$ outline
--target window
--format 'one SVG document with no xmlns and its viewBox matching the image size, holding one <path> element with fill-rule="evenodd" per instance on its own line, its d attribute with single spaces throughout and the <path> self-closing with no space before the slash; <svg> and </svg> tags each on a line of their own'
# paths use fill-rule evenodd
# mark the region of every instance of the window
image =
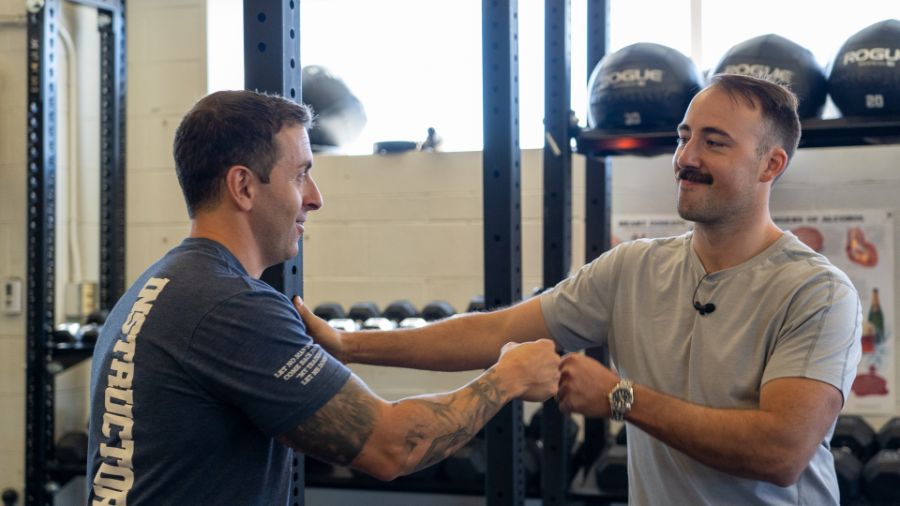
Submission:
<svg viewBox="0 0 900 506">
<path fill-rule="evenodd" d="M 366 107 L 368 124 L 355 144 L 341 149 L 348 153 L 370 153 L 374 142 L 382 140 L 424 141 L 428 127 L 434 127 L 443 139 L 442 149 L 449 151 L 482 149 L 481 0 L 302 0 L 301 5 L 301 63 L 323 65 L 343 80 Z M 672 47 L 693 58 L 702 71 L 713 66 L 729 47 L 760 34 L 776 33 L 810 49 L 824 67 L 848 37 L 869 24 L 898 14 L 895 0 L 858 0 L 852 3 L 815 3 L 802 0 L 759 0 L 749 3 L 695 0 L 610 0 L 610 52 L 637 42 L 653 42 Z M 543 86 L 544 1 L 519 0 L 520 145 L 523 149 L 543 147 Z M 218 0 L 207 3 L 209 10 L 209 90 L 243 87 L 242 52 L 242 0 Z M 587 107 L 586 28 L 586 0 L 571 0 L 571 104 L 584 125 Z"/>
</svg>

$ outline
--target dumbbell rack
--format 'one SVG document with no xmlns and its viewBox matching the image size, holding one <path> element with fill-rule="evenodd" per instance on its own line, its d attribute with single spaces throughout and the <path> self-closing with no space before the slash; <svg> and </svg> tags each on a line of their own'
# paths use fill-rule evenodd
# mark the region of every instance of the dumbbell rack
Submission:
<svg viewBox="0 0 900 506">
<path fill-rule="evenodd" d="M 27 57 L 27 193 L 28 197 L 27 264 L 26 395 L 26 444 L 25 505 L 51 505 L 57 488 L 75 476 L 85 475 L 85 465 L 64 466 L 55 460 L 54 429 L 54 375 L 91 356 L 92 345 L 56 344 L 53 339 L 55 292 L 55 224 L 57 61 L 57 27 L 62 21 L 61 0 L 46 0 L 39 2 L 28 2 L 27 27 L 28 52 Z M 75 3 L 97 8 L 100 45 L 100 306 L 109 309 L 124 291 L 125 209 L 124 137 L 125 79 L 125 8 L 123 0 L 68 0 Z"/>
</svg>

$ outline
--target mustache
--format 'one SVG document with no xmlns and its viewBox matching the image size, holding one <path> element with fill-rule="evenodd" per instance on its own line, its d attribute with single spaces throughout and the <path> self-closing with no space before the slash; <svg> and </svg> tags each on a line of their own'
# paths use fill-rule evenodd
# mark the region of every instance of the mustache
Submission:
<svg viewBox="0 0 900 506">
<path fill-rule="evenodd" d="M 676 177 L 677 180 L 684 180 L 697 183 L 710 184 L 713 182 L 713 178 L 709 174 L 705 174 L 696 169 L 689 167 L 678 170 Z"/>
</svg>

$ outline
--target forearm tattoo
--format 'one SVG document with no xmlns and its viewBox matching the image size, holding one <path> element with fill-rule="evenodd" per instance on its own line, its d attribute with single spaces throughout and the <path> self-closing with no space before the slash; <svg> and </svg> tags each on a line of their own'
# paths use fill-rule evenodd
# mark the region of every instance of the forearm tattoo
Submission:
<svg viewBox="0 0 900 506">
<path fill-rule="evenodd" d="M 427 412 L 420 423 L 416 424 L 406 435 L 406 448 L 411 455 L 422 444 L 430 445 L 413 468 L 420 469 L 427 467 L 447 457 L 475 436 L 482 426 L 497 413 L 504 403 L 504 392 L 499 388 L 495 371 L 489 371 L 460 391 L 450 394 L 439 400 L 423 399 L 410 399 L 406 401 Z"/>
<path fill-rule="evenodd" d="M 280 442 L 296 450 L 301 451 L 315 457 L 342 465 L 346 465 L 353 461 L 360 452 L 373 431 L 377 410 L 377 400 L 352 376 L 340 391 L 326 404 L 294 430 L 278 438 Z"/>
</svg>

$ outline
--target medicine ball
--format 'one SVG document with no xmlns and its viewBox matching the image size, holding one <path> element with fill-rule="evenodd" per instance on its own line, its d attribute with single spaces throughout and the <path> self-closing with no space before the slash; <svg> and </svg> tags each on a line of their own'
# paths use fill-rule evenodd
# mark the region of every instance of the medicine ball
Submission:
<svg viewBox="0 0 900 506">
<path fill-rule="evenodd" d="M 820 117 L 825 104 L 827 95 L 827 83 L 824 71 L 815 59 L 811 51 L 779 35 L 767 34 L 750 39 L 731 47 L 714 68 L 714 73 L 736 74 L 752 76 L 778 83 L 788 88 L 798 96 L 799 102 L 798 115 L 802 118 Z"/>
<path fill-rule="evenodd" d="M 828 81 L 830 94 L 834 103 L 844 116 L 868 116 L 895 115 L 900 114 L 900 20 L 890 19 L 872 25 L 851 36 L 843 45 L 832 62 Z"/>
<path fill-rule="evenodd" d="M 302 94 L 302 101 L 312 107 L 316 117 L 315 126 L 309 131 L 310 143 L 314 146 L 341 146 L 353 142 L 359 135 L 366 124 L 367 118 L 363 105 L 342 80 L 323 67 L 314 65 L 303 67 L 301 72 Z"/>
<path fill-rule="evenodd" d="M 683 117 L 685 111 L 695 93 L 701 89 L 701 75 L 692 61 L 677 50 L 654 43 L 636 43 L 605 56 L 594 69 L 589 81 L 590 105 L 588 121 L 591 128 L 606 129 L 654 130 L 674 130 Z"/>
</svg>

